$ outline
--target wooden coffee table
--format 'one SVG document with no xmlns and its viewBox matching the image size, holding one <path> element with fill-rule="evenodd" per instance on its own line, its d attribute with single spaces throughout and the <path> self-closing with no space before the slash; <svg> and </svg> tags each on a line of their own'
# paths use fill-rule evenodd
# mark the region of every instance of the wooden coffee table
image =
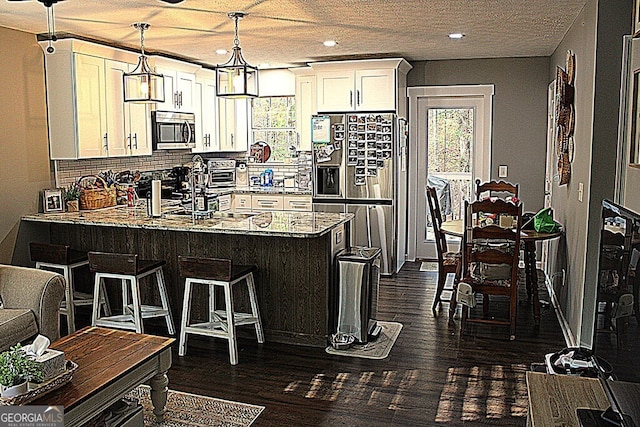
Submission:
<svg viewBox="0 0 640 427">
<path fill-rule="evenodd" d="M 69 383 L 33 401 L 30 405 L 64 405 L 65 426 L 81 426 L 106 409 L 140 384 L 148 382 L 151 388 L 151 398 L 154 408 L 154 413 L 158 421 L 162 421 L 167 395 L 168 378 L 166 374 L 171 365 L 171 345 L 175 339 L 97 327 L 86 327 L 51 344 L 51 348 L 65 352 L 65 359 L 78 363 L 78 367 Z"/>
</svg>

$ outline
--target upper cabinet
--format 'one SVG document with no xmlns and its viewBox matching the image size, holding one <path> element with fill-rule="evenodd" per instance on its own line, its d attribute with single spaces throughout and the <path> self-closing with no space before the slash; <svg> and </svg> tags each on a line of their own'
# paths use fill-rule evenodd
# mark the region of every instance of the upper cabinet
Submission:
<svg viewBox="0 0 640 427">
<path fill-rule="evenodd" d="M 134 70 L 135 65 L 113 60 L 105 60 L 105 87 L 107 119 L 108 149 L 108 156 L 145 155 L 150 155 L 152 150 L 148 106 L 142 103 L 125 103 L 123 97 L 123 74 Z"/>
<path fill-rule="evenodd" d="M 137 57 L 126 52 L 112 55 L 112 59 L 105 59 L 103 49 L 68 40 L 61 40 L 57 44 L 55 53 L 45 55 L 50 146 L 50 159 L 73 159 L 118 156 L 145 155 L 151 154 L 149 118 L 147 105 L 123 103 L 123 73 L 133 69 Z"/>
<path fill-rule="evenodd" d="M 219 151 L 224 152 L 244 152 L 248 150 L 249 133 L 251 128 L 250 119 L 250 101 L 247 99 L 237 99 L 220 97 L 218 100 L 218 129 Z"/>
<path fill-rule="evenodd" d="M 159 57 L 153 57 L 150 61 L 151 66 L 155 66 L 155 71 L 164 76 L 164 87 L 165 99 L 164 103 L 156 103 L 157 110 L 195 113 L 196 81 L 195 73 L 200 67 L 196 65 Z"/>
<path fill-rule="evenodd" d="M 194 105 L 195 115 L 196 139 L 196 144 L 192 152 L 197 153 L 206 153 L 219 151 L 218 139 L 216 130 L 217 126 L 216 105 L 215 71 L 206 69 L 201 69 L 196 74 Z"/>
<path fill-rule="evenodd" d="M 313 70 L 309 66 L 304 68 L 290 69 L 295 75 L 295 90 L 296 112 L 296 129 L 298 140 L 298 150 L 303 151 L 311 151 L 311 116 L 317 113 L 316 90 L 316 76 Z"/>
<path fill-rule="evenodd" d="M 310 64 L 316 75 L 317 111 L 321 113 L 328 112 L 374 111 L 399 111 L 405 107 L 401 104 L 406 103 L 406 74 L 412 67 L 403 59 L 384 59 L 380 60 L 342 61 L 314 63 Z"/>
</svg>

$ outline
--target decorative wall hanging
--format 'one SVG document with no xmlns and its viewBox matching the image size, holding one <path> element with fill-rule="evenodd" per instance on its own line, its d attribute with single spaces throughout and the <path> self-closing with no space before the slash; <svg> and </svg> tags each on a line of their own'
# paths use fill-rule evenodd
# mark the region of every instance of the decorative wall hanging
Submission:
<svg viewBox="0 0 640 427">
<path fill-rule="evenodd" d="M 575 96 L 575 90 L 574 86 L 575 76 L 575 54 L 569 49 L 566 56 L 566 69 L 562 69 L 559 65 L 557 68 L 556 79 L 556 94 L 557 98 L 556 109 L 556 144 L 557 166 L 559 178 L 559 185 L 565 185 L 569 183 L 571 176 L 571 164 L 573 160 L 574 150 L 575 110 L 574 104 Z"/>
</svg>

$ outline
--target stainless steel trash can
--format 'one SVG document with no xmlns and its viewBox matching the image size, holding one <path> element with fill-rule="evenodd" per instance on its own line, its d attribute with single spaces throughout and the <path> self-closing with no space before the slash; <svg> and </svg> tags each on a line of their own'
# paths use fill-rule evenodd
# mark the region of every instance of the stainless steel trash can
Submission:
<svg viewBox="0 0 640 427">
<path fill-rule="evenodd" d="M 378 294 L 380 274 L 380 265 L 381 249 L 355 246 L 346 249 L 336 254 L 337 284 L 336 294 L 337 298 L 337 333 L 353 335 L 358 343 L 368 343 L 369 335 L 375 331 L 377 324 L 375 318 L 377 314 Z"/>
</svg>

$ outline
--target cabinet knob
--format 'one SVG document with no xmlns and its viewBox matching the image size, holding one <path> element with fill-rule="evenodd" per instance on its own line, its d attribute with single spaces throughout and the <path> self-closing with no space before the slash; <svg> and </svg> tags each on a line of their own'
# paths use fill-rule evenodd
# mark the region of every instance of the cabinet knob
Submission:
<svg viewBox="0 0 640 427">
<path fill-rule="evenodd" d="M 356 91 L 357 97 L 356 96 L 357 100 L 357 104 L 358 106 L 362 103 L 361 102 L 360 90 L 359 90 Z"/>
<path fill-rule="evenodd" d="M 107 151 L 108 151 L 108 133 L 105 133 L 103 138 L 104 144 L 104 150 Z"/>
<path fill-rule="evenodd" d="M 134 149 L 136 149 L 137 151 L 138 148 L 137 133 L 134 133 L 133 137 L 134 145 Z"/>
<path fill-rule="evenodd" d="M 350 90 L 350 106 L 353 106 L 353 90 Z"/>
<path fill-rule="evenodd" d="M 126 138 L 127 142 L 126 144 L 130 151 L 132 148 L 132 141 L 131 134 L 128 134 Z"/>
</svg>

